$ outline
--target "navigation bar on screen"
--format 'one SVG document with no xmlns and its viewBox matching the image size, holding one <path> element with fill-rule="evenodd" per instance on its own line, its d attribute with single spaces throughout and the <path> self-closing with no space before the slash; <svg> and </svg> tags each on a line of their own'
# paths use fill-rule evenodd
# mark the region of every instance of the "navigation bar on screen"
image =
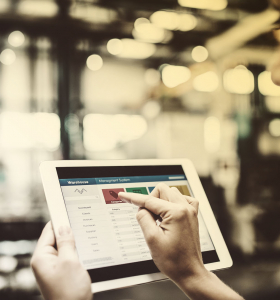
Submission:
<svg viewBox="0 0 280 300">
<path fill-rule="evenodd" d="M 126 183 L 147 182 L 156 182 L 171 181 L 186 180 L 186 179 L 185 175 L 179 174 L 177 175 L 167 175 L 147 176 L 143 176 L 121 177 L 115 177 L 93 178 L 86 178 L 64 179 L 60 179 L 60 185 L 63 186 L 84 185 L 92 185 L 111 184 Z"/>
</svg>

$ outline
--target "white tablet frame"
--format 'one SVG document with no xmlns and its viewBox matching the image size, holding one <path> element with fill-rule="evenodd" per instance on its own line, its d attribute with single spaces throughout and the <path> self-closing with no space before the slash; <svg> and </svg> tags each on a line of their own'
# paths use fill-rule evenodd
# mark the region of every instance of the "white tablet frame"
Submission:
<svg viewBox="0 0 280 300">
<path fill-rule="evenodd" d="M 194 166 L 190 160 L 186 159 L 142 159 L 140 160 L 100 160 L 94 161 L 84 160 L 76 161 L 72 160 L 64 161 L 46 161 L 41 163 L 40 167 L 40 171 L 47 202 L 54 230 L 56 235 L 58 232 L 58 228 L 63 225 L 70 225 L 56 169 L 58 167 L 72 167 L 105 166 L 132 166 L 165 165 L 181 165 L 184 171 L 195 198 L 199 200 L 199 208 L 214 245 L 216 251 L 220 260 L 219 262 L 210 263 L 204 265 L 208 270 L 212 271 L 231 267 L 233 263 L 230 255 L 217 223 L 197 173 Z M 97 292 L 125 287 L 160 280 L 168 278 L 161 273 L 155 273 L 153 274 L 142 275 L 131 277 L 118 279 L 96 283 L 92 283 L 92 291 Z"/>
</svg>

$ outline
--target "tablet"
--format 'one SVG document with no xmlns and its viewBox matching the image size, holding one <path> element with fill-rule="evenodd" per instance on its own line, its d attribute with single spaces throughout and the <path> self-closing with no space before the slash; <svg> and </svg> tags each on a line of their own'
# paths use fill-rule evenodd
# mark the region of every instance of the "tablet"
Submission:
<svg viewBox="0 0 280 300">
<path fill-rule="evenodd" d="M 187 159 L 165 160 L 155 160 L 91 161 L 57 161 L 43 162 L 40 167 L 43 184 L 54 230 L 56 235 L 60 226 L 65 225 L 71 226 L 74 234 L 78 255 L 82 264 L 88 271 L 92 281 L 92 291 L 97 292 L 165 279 L 164 275 L 160 273 L 153 261 L 141 230 L 135 217 L 138 208 L 119 199 L 118 193 L 122 191 L 137 193 L 148 195 L 158 183 L 162 182 L 171 187 L 177 187 L 182 194 L 189 195 L 198 199 L 200 203 L 198 216 L 200 239 L 203 262 L 208 270 L 216 270 L 230 267 L 233 263 L 214 216 L 211 208 L 193 164 Z"/>
</svg>

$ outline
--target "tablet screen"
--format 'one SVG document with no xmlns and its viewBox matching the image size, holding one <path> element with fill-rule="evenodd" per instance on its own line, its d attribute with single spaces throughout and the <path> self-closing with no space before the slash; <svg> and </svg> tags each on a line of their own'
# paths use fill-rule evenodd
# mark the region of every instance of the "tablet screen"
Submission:
<svg viewBox="0 0 280 300">
<path fill-rule="evenodd" d="M 182 194 L 192 196 L 191 188 L 182 167 L 178 165 L 169 165 L 167 166 L 137 166 L 93 167 L 58 167 L 57 172 L 70 223 L 73 231 L 80 260 L 84 267 L 88 270 L 93 282 L 97 282 L 132 276 L 155 273 L 159 272 L 153 261 L 141 230 L 135 217 L 138 207 L 124 202 L 118 198 L 118 193 L 122 191 L 137 193 L 148 195 L 158 183 L 162 182 L 171 187 L 176 186 Z M 201 249 L 204 263 L 219 262 L 218 257 L 200 211 L 198 215 Z"/>
</svg>

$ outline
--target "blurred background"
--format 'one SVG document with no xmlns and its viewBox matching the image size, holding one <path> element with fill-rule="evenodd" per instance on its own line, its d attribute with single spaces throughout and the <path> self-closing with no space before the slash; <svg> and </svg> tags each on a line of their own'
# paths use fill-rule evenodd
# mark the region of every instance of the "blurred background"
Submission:
<svg viewBox="0 0 280 300">
<path fill-rule="evenodd" d="M 278 30 L 279 12 L 266 0 L 7 0 L 0 0 L 0 247 L 0 299 L 42 299 L 29 266 L 30 258 L 42 229 L 49 217 L 38 169 L 39 163 L 44 160 L 71 159 L 189 158 L 194 162 L 234 261 L 234 267 L 216 273 L 219 277 L 248 299 L 280 299 L 280 89 L 271 82 L 270 67 L 277 55 L 276 51 L 280 35 Z M 187 299 L 175 285 L 168 281 L 97 294 L 95 298 L 99 300 L 178 299 Z"/>
</svg>

